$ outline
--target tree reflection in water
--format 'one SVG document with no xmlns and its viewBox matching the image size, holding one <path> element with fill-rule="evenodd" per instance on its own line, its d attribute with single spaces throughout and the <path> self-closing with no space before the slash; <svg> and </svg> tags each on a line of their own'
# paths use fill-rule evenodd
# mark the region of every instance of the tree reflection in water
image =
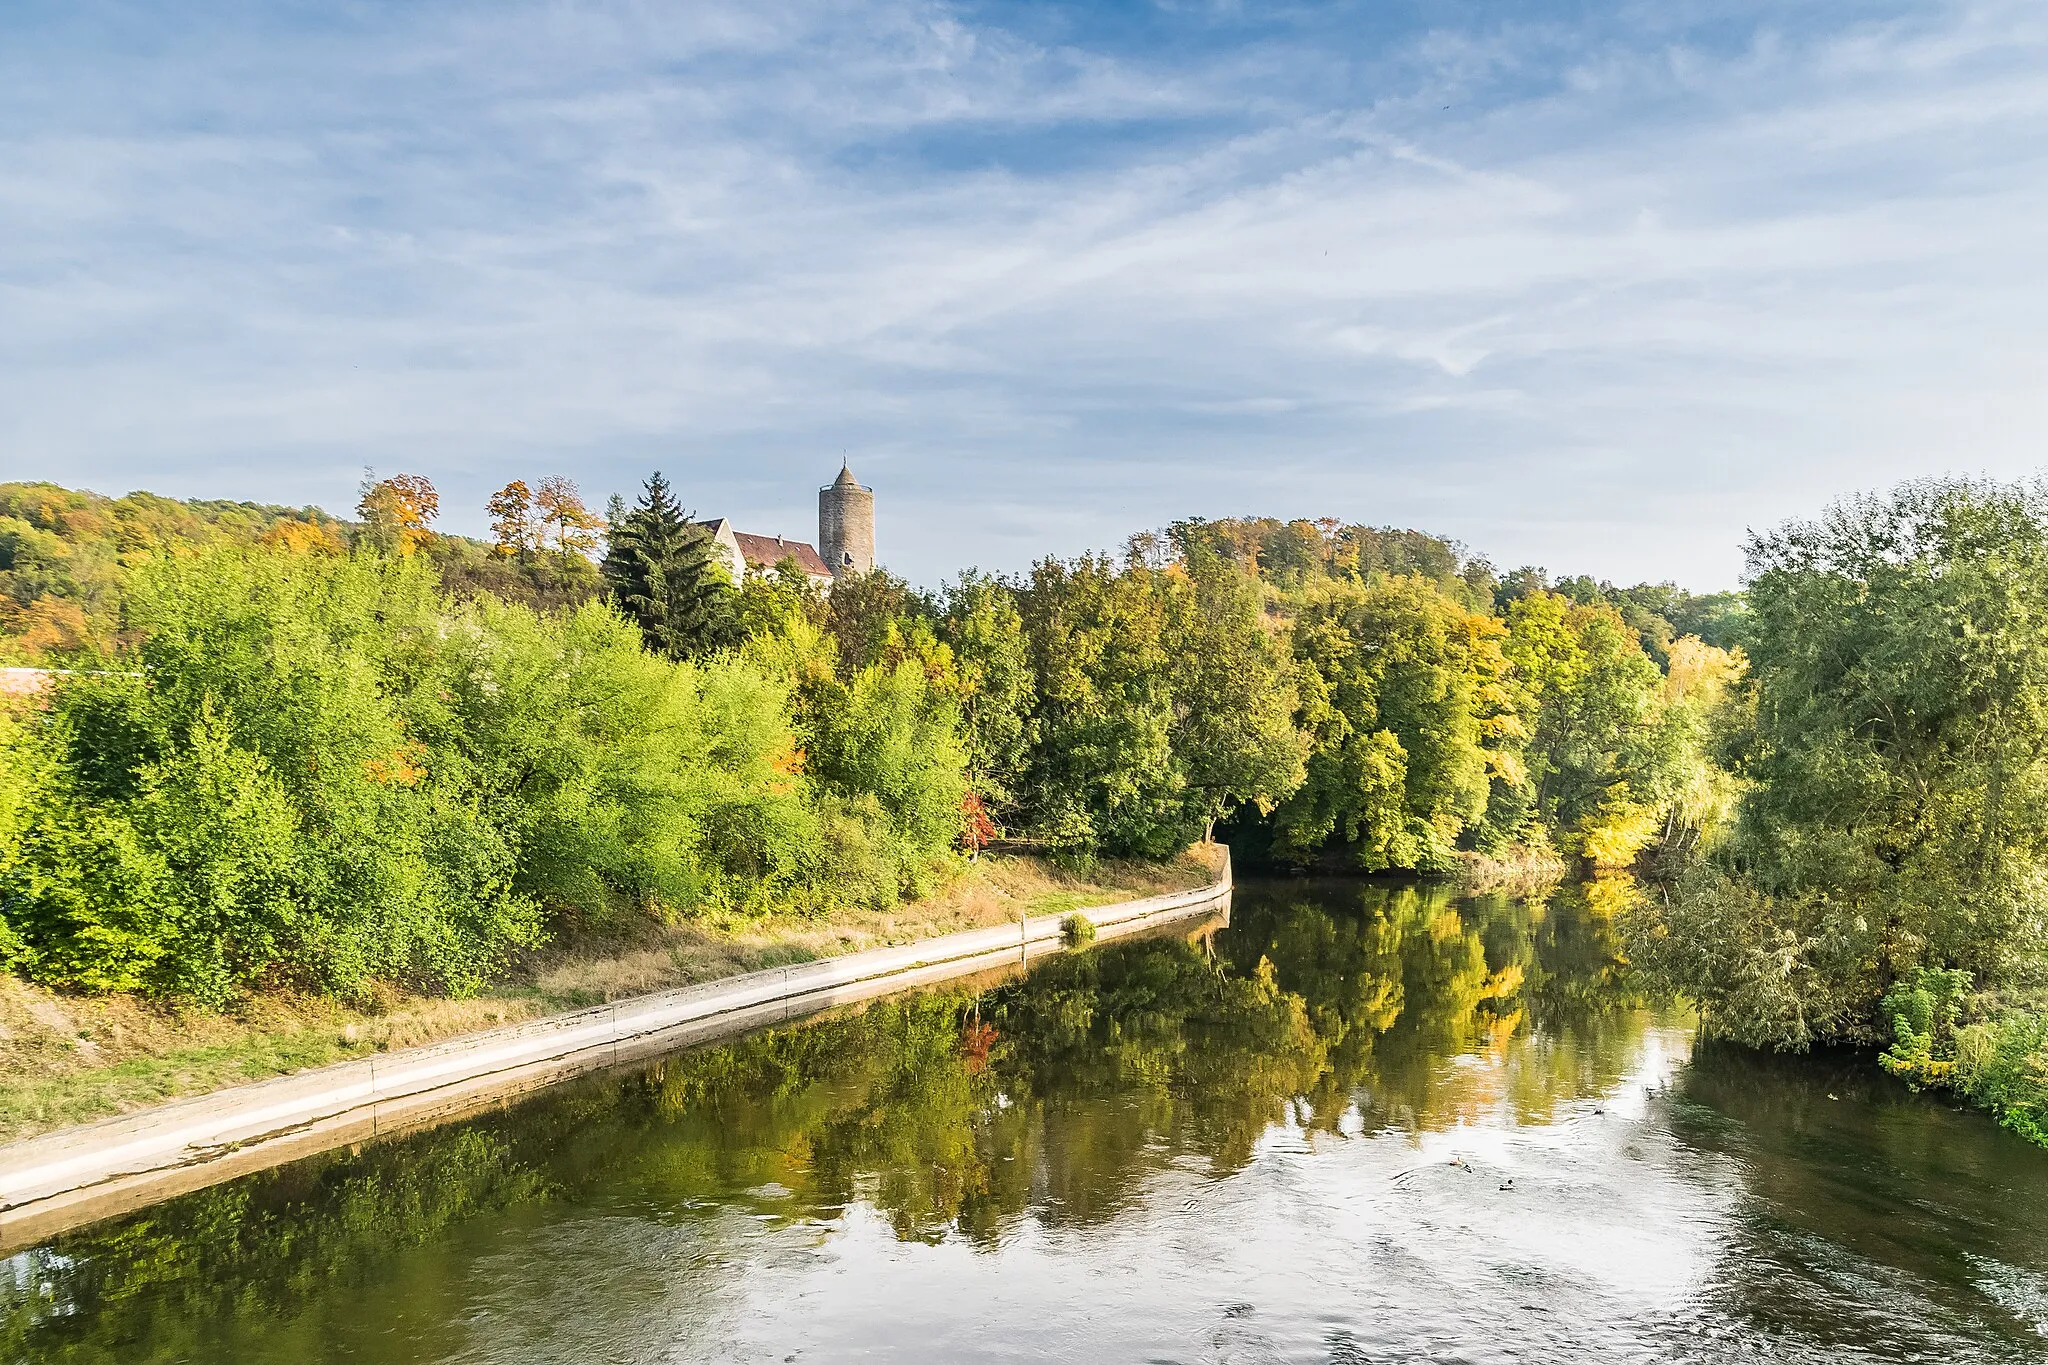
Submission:
<svg viewBox="0 0 2048 1365">
<path fill-rule="evenodd" d="M 403 1283 L 416 1359 L 461 1342 L 456 1289 L 437 1300 L 437 1248 L 474 1221 L 548 1208 L 604 1206 L 675 1221 L 732 1211 L 827 1224 L 856 1202 L 881 1212 L 901 1240 L 996 1246 L 1027 1216 L 1043 1227 L 1108 1221 L 1139 1196 L 1151 1171 L 1193 1157 L 1220 1174 L 1241 1168 L 1277 1124 L 1318 1143 L 1381 1130 L 1427 1131 L 1490 1115 L 1542 1122 L 1562 1104 L 1605 1090 L 1624 1072 L 1644 1028 L 1611 919 L 1623 886 L 1564 887 L 1545 900 L 1455 899 L 1443 887 L 1348 884 L 1257 883 L 1240 888 L 1232 924 L 1210 937 L 1117 944 L 1046 962 L 1027 976 L 977 992 L 943 991 L 881 1002 L 853 1014 L 780 1029 L 569 1087 L 458 1125 L 253 1176 L 54 1240 L 9 1262 L 0 1361 L 229 1359 L 259 1323 L 287 1320 L 308 1346 L 347 1334 L 350 1305 Z"/>
</svg>

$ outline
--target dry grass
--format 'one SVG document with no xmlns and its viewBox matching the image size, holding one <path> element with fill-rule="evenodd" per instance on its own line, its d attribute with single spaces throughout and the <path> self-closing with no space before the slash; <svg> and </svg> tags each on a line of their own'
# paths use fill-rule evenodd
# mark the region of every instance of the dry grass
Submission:
<svg viewBox="0 0 2048 1365">
<path fill-rule="evenodd" d="M 367 1008 L 354 1008 L 326 997 L 254 996 L 229 1012 L 172 1009 L 127 996 L 64 996 L 0 975 L 0 1142 L 153 1104 L 358 1056 L 436 1041 L 509 1022 L 778 965 L 922 939 L 960 930 L 1196 887 L 1213 878 L 1214 851 L 1197 849 L 1168 864 L 1102 862 L 1083 878 L 1025 856 L 985 855 L 942 893 L 883 912 L 850 912 L 823 919 L 777 917 L 723 927 L 692 920 L 669 926 L 649 920 L 557 947 L 526 962 L 497 989 L 476 999 L 450 1000 L 386 990 Z"/>
</svg>

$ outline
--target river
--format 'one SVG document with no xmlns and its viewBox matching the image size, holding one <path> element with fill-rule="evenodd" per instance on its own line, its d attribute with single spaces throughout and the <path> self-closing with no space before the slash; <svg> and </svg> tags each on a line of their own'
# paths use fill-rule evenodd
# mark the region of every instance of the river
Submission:
<svg viewBox="0 0 2048 1365">
<path fill-rule="evenodd" d="M 479 1118 L 242 1179 L 68 1235 L 0 1262 L 0 1360 L 216 1365 L 901 1360 L 1130 1362 L 2029 1361 L 2048 1359 L 2048 1157 L 1975 1116 L 1907 1092 L 1852 1055 L 1776 1059 L 1695 1043 L 1688 1018 L 1642 1000 L 1619 955 L 1608 887 L 1563 888 L 1538 904 L 1360 882 L 1244 882 L 1227 929 L 1100 947 L 1011 980 L 908 997 L 565 1086 Z"/>
</svg>

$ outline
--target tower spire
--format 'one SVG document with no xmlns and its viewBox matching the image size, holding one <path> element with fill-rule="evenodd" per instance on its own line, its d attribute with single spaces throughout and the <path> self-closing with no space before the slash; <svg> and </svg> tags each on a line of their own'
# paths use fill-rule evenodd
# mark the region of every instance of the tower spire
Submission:
<svg viewBox="0 0 2048 1365">
<path fill-rule="evenodd" d="M 865 574 L 874 568 L 874 491 L 860 485 L 843 455 L 841 470 L 833 482 L 819 491 L 819 549 L 835 577 Z"/>
</svg>

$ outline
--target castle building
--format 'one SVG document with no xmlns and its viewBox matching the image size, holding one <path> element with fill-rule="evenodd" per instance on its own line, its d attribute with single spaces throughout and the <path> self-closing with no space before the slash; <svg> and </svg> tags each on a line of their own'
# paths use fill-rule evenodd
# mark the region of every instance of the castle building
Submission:
<svg viewBox="0 0 2048 1365">
<path fill-rule="evenodd" d="M 860 485 L 843 462 L 841 472 L 834 481 L 819 492 L 819 545 L 825 561 L 835 576 L 864 575 L 874 569 L 874 491 Z"/>
<path fill-rule="evenodd" d="M 737 532 L 726 517 L 698 523 L 712 534 L 712 539 L 733 582 L 742 583 L 748 571 L 771 572 L 785 559 L 794 560 L 816 587 L 828 587 L 835 579 L 817 549 L 807 543 L 788 540 L 783 537 Z"/>
<path fill-rule="evenodd" d="M 709 532 L 734 583 L 742 582 L 748 571 L 771 572 L 785 560 L 794 560 L 816 587 L 828 588 L 837 577 L 864 574 L 874 569 L 874 491 L 860 485 L 844 464 L 838 478 L 819 492 L 819 526 L 817 546 L 784 538 L 739 532 L 724 518 L 698 523 Z"/>
</svg>

